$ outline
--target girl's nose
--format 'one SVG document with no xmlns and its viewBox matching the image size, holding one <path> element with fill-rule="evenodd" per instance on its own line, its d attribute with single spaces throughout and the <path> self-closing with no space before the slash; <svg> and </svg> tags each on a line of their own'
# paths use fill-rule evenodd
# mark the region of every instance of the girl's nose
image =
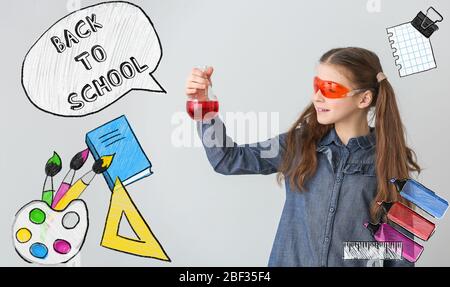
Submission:
<svg viewBox="0 0 450 287">
<path fill-rule="evenodd" d="M 323 101 L 325 100 L 323 95 L 320 89 L 315 93 L 313 93 L 312 98 L 313 101 L 321 102 L 325 102 Z"/>
</svg>

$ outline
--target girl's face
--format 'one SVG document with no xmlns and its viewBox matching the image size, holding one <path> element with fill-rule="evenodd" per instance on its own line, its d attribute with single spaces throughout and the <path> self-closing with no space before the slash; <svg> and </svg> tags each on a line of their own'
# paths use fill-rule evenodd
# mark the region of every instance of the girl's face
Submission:
<svg viewBox="0 0 450 287">
<path fill-rule="evenodd" d="M 359 118 L 370 104 L 372 98 L 370 93 L 361 92 L 356 94 L 350 91 L 349 95 L 355 94 L 354 95 L 335 99 L 325 97 L 319 89 L 312 97 L 312 101 L 316 109 L 317 119 L 320 124 L 335 124 L 341 121 L 345 121 L 354 118 Z M 317 77 L 324 81 L 332 81 L 341 85 L 350 90 L 357 89 L 342 72 L 342 68 L 337 68 L 335 65 L 320 63 L 317 68 Z M 367 96 L 370 97 L 368 100 Z"/>
</svg>

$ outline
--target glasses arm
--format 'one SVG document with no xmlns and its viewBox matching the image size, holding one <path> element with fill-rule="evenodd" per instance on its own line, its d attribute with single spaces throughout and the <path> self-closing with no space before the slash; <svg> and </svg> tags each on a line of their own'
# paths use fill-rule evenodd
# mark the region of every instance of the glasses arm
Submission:
<svg viewBox="0 0 450 287">
<path fill-rule="evenodd" d="M 356 89 L 352 90 L 349 92 L 348 92 L 347 96 L 354 96 L 363 92 L 367 91 L 371 90 L 369 91 L 373 91 L 376 89 L 372 88 L 365 88 L 361 89 Z"/>
</svg>

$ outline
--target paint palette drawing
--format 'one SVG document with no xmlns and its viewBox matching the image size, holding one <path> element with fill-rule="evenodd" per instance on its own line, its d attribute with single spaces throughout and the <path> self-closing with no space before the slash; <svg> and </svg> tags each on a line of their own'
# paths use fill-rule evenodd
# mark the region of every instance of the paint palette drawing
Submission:
<svg viewBox="0 0 450 287">
<path fill-rule="evenodd" d="M 86 204 L 83 200 L 74 200 L 63 211 L 56 211 L 52 209 L 43 201 L 32 201 L 21 208 L 16 215 L 13 227 L 13 240 L 16 251 L 26 262 L 48 265 L 52 265 L 69 262 L 81 249 L 85 239 L 88 227 L 88 212 Z"/>
</svg>

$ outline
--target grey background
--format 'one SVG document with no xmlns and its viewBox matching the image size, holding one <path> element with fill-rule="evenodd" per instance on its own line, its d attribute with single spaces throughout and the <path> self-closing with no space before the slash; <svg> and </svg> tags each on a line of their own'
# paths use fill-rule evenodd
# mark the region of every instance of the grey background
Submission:
<svg viewBox="0 0 450 287">
<path fill-rule="evenodd" d="M 285 197 L 284 189 L 276 184 L 275 175 L 226 177 L 214 173 L 201 147 L 177 148 L 171 144 L 171 135 L 176 126 L 171 121 L 173 114 L 185 110 L 184 82 L 192 67 L 206 64 L 215 66 L 214 84 L 221 106 L 222 113 L 231 111 L 280 112 L 280 131 L 285 131 L 309 102 L 314 67 L 321 54 L 330 48 L 342 46 L 361 46 L 375 51 L 380 57 L 386 73 L 395 88 L 409 145 L 417 152 L 419 162 L 424 169 L 418 180 L 446 198 L 450 198 L 448 184 L 450 152 L 448 76 L 450 72 L 450 3 L 446 1 L 381 0 L 381 12 L 368 13 L 365 0 L 265 1 L 167 1 L 132 1 L 143 8 L 154 23 L 163 47 L 163 57 L 155 76 L 167 91 L 166 95 L 135 91 L 100 113 L 83 118 L 60 118 L 39 111 L 27 99 L 20 83 L 20 70 L 24 55 L 35 41 L 49 26 L 68 13 L 66 1 L 2 1 L 0 12 L 1 58 L 0 78 L 1 82 L 0 129 L 2 133 L 0 144 L 0 169 L 2 201 L 0 211 L 0 266 L 30 266 L 18 257 L 12 245 L 11 227 L 14 215 L 21 206 L 40 197 L 44 175 L 43 166 L 54 150 L 58 151 L 66 165 L 56 179 L 57 184 L 62 179 L 72 155 L 82 149 L 86 132 L 122 114 L 126 115 L 153 165 L 155 174 L 130 186 L 128 190 L 173 262 L 169 263 L 114 252 L 99 246 L 109 201 L 109 192 L 103 178 L 98 177 L 83 196 L 89 206 L 90 216 L 90 229 L 81 254 L 81 265 L 89 266 L 266 266 Z M 409 21 L 420 11 L 432 4 L 445 18 L 432 40 L 438 69 L 404 78 L 399 78 L 388 42 L 385 28 Z M 450 219 L 448 215 L 438 222 L 438 230 L 425 246 L 425 250 L 417 266 L 450 266 L 450 250 L 447 245 L 450 234 Z M 93 1 L 81 1 L 82 7 L 97 3 Z M 244 138 L 235 138 L 238 143 L 246 142 Z"/>
</svg>

